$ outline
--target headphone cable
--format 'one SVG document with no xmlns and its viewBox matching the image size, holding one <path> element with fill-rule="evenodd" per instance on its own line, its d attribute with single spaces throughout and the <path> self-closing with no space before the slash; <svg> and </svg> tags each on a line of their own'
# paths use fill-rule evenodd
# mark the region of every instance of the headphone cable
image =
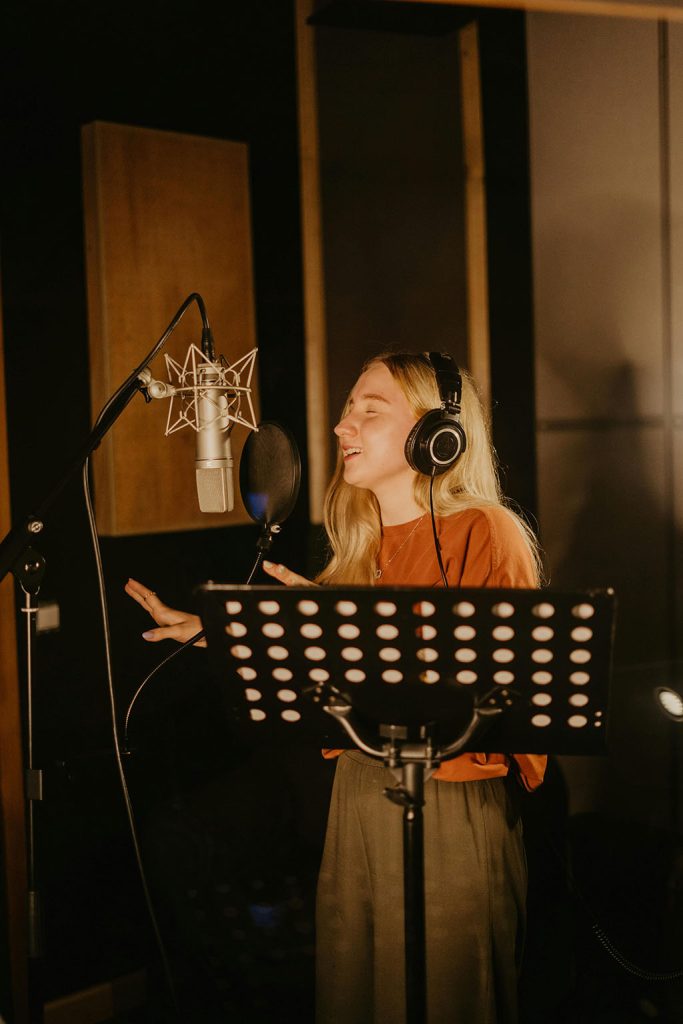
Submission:
<svg viewBox="0 0 683 1024">
<path fill-rule="evenodd" d="M 437 533 L 433 497 L 433 487 L 436 474 L 436 466 L 434 466 L 431 473 L 429 490 L 430 510 L 432 529 L 436 555 L 444 587 L 448 589 L 449 585 L 443 563 L 441 549 Z"/>
</svg>

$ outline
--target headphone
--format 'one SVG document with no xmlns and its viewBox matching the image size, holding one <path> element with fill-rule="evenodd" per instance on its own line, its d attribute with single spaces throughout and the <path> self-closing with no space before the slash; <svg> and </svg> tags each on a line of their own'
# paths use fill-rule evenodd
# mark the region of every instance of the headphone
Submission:
<svg viewBox="0 0 683 1024">
<path fill-rule="evenodd" d="M 409 434 L 405 444 L 405 456 L 412 469 L 429 476 L 439 475 L 451 468 L 466 449 L 467 443 L 465 432 L 460 422 L 462 387 L 461 373 L 449 353 L 429 352 L 427 358 L 435 373 L 441 401 L 440 407 L 429 411 L 416 423 Z"/>
</svg>

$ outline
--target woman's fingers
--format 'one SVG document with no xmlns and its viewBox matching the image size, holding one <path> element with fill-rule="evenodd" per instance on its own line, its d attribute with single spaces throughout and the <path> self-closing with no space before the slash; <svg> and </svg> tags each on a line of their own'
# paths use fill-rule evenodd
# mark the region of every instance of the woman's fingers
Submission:
<svg viewBox="0 0 683 1024">
<path fill-rule="evenodd" d="M 202 630 L 202 623 L 200 617 L 196 615 L 170 608 L 149 588 L 133 579 L 129 579 L 125 586 L 125 592 L 150 614 L 160 628 L 148 630 L 143 633 L 143 638 L 149 642 L 158 642 L 169 638 L 181 643 L 185 642 Z M 201 640 L 194 646 L 206 646 L 206 640 Z"/>
<path fill-rule="evenodd" d="M 125 585 L 125 592 L 150 614 L 159 627 L 145 631 L 142 635 L 147 642 L 155 643 L 169 639 L 182 643 L 188 640 L 203 628 L 199 617 L 186 612 L 170 608 L 148 587 L 138 581 L 130 578 Z M 263 566 L 266 573 L 286 586 L 316 586 L 313 582 L 282 565 L 264 561 Z M 201 640 L 195 646 L 206 646 L 206 640 Z"/>
<path fill-rule="evenodd" d="M 147 611 L 159 625 L 170 626 L 182 623 L 187 617 L 187 613 L 169 607 L 148 587 L 133 579 L 129 579 L 125 586 L 125 592 Z"/>
<path fill-rule="evenodd" d="M 263 561 L 263 567 L 264 571 L 275 579 L 287 586 L 317 586 L 313 582 L 289 569 L 281 564 L 277 564 L 267 561 Z"/>
<path fill-rule="evenodd" d="M 144 604 L 146 597 L 153 593 L 150 589 L 132 578 L 129 578 L 124 588 L 126 593 L 140 604 Z"/>
<path fill-rule="evenodd" d="M 158 598 L 155 592 L 148 587 L 131 578 L 127 582 L 124 588 L 126 593 L 139 604 L 152 614 L 152 609 L 154 606 L 158 607 L 163 604 Z"/>
<path fill-rule="evenodd" d="M 162 627 L 145 631 L 142 635 L 145 640 L 154 643 L 169 639 L 182 643 L 186 642 L 202 630 L 202 623 L 198 616 L 189 616 L 183 623 Z M 206 647 L 206 640 L 202 639 L 194 646 L 199 646 Z"/>
</svg>

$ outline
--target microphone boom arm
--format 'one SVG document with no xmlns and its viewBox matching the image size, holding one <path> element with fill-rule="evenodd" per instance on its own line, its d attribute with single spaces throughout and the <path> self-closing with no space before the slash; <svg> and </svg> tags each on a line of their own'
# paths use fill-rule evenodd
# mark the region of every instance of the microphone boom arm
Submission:
<svg viewBox="0 0 683 1024">
<path fill-rule="evenodd" d="M 135 368 L 102 409 L 91 431 L 62 475 L 31 513 L 9 531 L 0 543 L 0 582 L 10 571 L 17 577 L 25 572 L 26 553 L 44 529 L 46 515 L 72 476 L 79 471 L 138 391 L 144 390 L 139 376 L 156 356 L 177 326 L 191 303 L 196 302 L 200 312 L 204 333 L 210 330 L 204 302 L 200 294 L 193 291 L 184 301 L 157 342 L 139 366 Z"/>
<path fill-rule="evenodd" d="M 105 415 L 99 419 L 71 462 L 58 481 L 33 511 L 8 532 L 0 544 L 0 581 L 11 571 L 16 577 L 24 568 L 21 563 L 27 550 L 34 544 L 44 528 L 46 515 L 73 475 L 78 472 L 138 391 L 143 389 L 137 379 L 117 396 L 117 400 L 109 404 Z"/>
</svg>

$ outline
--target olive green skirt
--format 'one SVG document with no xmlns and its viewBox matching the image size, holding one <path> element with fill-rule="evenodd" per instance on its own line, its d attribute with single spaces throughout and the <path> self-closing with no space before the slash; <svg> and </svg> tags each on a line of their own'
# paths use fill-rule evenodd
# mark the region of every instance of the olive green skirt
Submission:
<svg viewBox="0 0 683 1024">
<path fill-rule="evenodd" d="M 525 918 L 526 862 L 512 779 L 497 779 L 460 783 L 429 780 L 425 787 L 424 830 L 428 1024 L 514 1024 L 517 1020 L 517 982 L 522 952 Z M 317 1024 L 402 1024 L 405 1020 L 402 809 L 383 796 L 383 790 L 398 781 L 382 763 L 357 751 L 346 751 L 337 765 L 317 897 Z"/>
</svg>

